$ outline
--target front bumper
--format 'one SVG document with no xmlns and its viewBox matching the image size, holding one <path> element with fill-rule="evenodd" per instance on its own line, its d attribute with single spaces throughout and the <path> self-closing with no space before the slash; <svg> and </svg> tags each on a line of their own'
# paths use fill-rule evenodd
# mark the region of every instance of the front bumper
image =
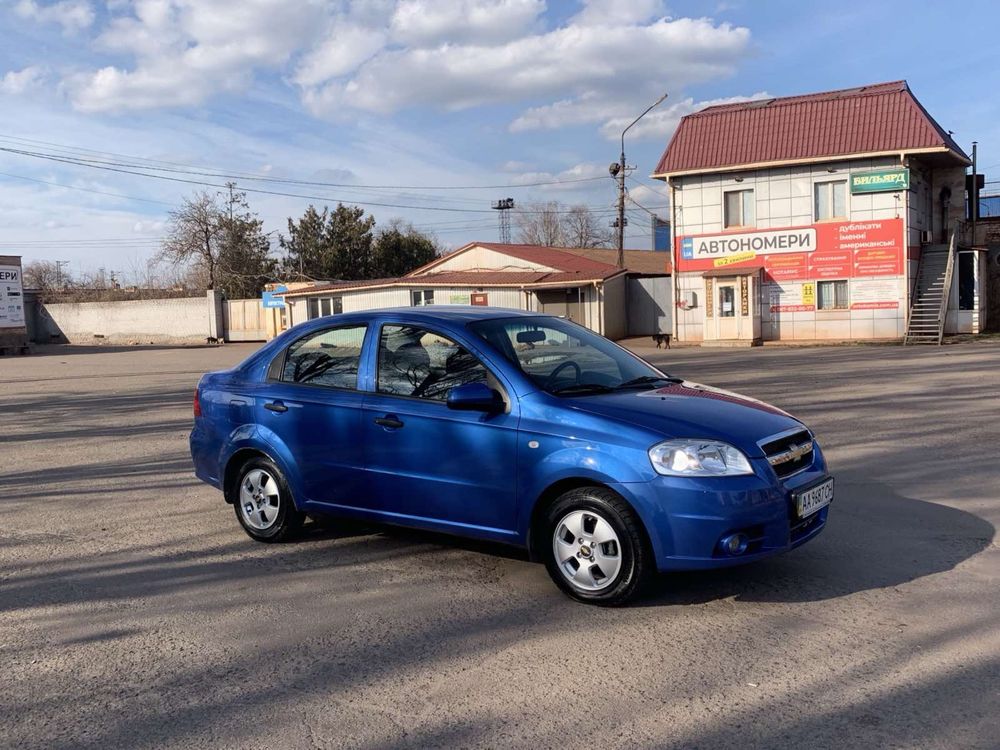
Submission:
<svg viewBox="0 0 1000 750">
<path fill-rule="evenodd" d="M 793 504 L 793 493 L 811 486 L 828 477 L 824 460 L 817 448 L 811 467 L 783 480 L 775 477 L 765 460 L 752 461 L 756 473 L 752 476 L 717 478 L 693 478 L 659 477 L 648 483 L 631 483 L 620 486 L 643 517 L 650 535 L 658 569 L 662 571 L 703 569 L 732 566 L 754 561 L 790 550 L 807 542 L 819 534 L 825 526 L 830 506 L 821 509 L 805 519 L 798 519 Z M 722 537 L 737 532 L 745 533 L 752 540 L 746 552 L 736 556 L 729 555 L 718 545 Z"/>
</svg>

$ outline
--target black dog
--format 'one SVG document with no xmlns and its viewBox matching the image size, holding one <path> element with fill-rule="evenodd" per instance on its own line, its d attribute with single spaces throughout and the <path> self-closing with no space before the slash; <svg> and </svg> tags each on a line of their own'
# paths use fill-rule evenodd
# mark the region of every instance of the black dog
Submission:
<svg viewBox="0 0 1000 750">
<path fill-rule="evenodd" d="M 663 348 L 663 344 L 665 344 L 667 349 L 670 349 L 671 334 L 655 334 L 651 337 L 656 344 L 657 349 Z"/>
</svg>

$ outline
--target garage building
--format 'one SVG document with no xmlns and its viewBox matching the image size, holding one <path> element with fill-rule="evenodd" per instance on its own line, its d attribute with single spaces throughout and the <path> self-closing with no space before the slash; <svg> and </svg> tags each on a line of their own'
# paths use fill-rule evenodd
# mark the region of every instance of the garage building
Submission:
<svg viewBox="0 0 1000 750">
<path fill-rule="evenodd" d="M 415 305 L 448 304 L 481 305 L 542 312 L 566 317 L 612 339 L 671 332 L 670 254 L 638 250 L 625 250 L 625 269 L 617 267 L 617 251 L 601 248 L 562 248 L 528 245 L 473 242 L 399 278 L 322 284 L 283 293 L 291 325 L 325 315 L 362 310 Z"/>
</svg>

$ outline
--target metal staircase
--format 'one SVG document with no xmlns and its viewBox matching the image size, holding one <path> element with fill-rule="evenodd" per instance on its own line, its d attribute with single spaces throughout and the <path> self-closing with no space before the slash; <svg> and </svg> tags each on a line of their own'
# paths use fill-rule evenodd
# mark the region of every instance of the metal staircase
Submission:
<svg viewBox="0 0 1000 750">
<path fill-rule="evenodd" d="M 928 245 L 922 248 L 920 258 L 904 344 L 941 344 L 943 336 L 953 272 L 955 253 L 956 233 L 952 231 L 949 244 Z"/>
</svg>

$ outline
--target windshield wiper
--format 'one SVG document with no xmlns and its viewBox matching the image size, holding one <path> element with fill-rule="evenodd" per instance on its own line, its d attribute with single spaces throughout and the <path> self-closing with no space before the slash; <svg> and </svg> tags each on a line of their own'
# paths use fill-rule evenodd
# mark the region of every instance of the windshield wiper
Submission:
<svg viewBox="0 0 1000 750">
<path fill-rule="evenodd" d="M 555 395 L 563 395 L 575 393 L 608 393 L 613 392 L 615 388 L 607 385 L 595 383 L 577 383 L 554 389 L 550 392 Z"/>
<path fill-rule="evenodd" d="M 653 376 L 643 375 L 624 382 L 615 387 L 617 389 L 622 389 L 637 386 L 664 382 L 673 383 L 682 383 L 683 379 L 669 376 Z"/>
</svg>

